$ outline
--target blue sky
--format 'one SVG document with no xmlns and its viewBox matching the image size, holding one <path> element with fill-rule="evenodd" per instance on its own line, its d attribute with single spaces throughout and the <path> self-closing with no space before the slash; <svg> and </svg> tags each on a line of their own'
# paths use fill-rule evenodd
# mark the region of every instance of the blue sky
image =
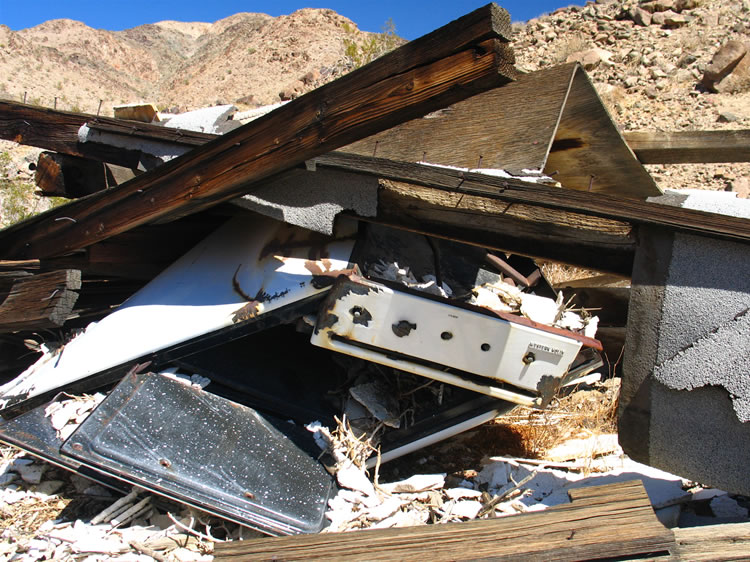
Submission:
<svg viewBox="0 0 750 562">
<path fill-rule="evenodd" d="M 29 4 L 16 0 L 0 0 L 0 23 L 16 30 L 32 27 L 50 19 L 67 18 L 81 21 L 93 28 L 120 30 L 164 20 L 213 22 L 238 12 L 261 12 L 274 16 L 288 14 L 302 7 L 330 8 L 352 20 L 364 31 L 381 31 L 386 21 L 392 17 L 399 35 L 410 40 L 420 36 L 487 3 L 489 0 L 436 0 L 429 2 L 417 2 L 390 0 L 371 1 L 367 0 L 349 1 L 285 0 L 267 1 L 210 0 L 35 0 Z M 510 0 L 498 3 L 509 11 L 514 21 L 524 21 L 563 6 L 574 4 L 584 5 L 584 0 Z"/>
</svg>

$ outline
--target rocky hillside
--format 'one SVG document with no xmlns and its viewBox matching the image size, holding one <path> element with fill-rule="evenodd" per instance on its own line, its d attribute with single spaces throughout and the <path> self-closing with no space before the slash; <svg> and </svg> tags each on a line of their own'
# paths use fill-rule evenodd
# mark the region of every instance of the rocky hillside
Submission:
<svg viewBox="0 0 750 562">
<path fill-rule="evenodd" d="M 45 105 L 61 109 L 95 112 L 102 99 L 102 113 L 111 115 L 111 105 L 141 101 L 153 102 L 161 109 L 192 109 L 221 102 L 252 106 L 278 102 L 281 90 L 299 94 L 341 71 L 347 44 L 363 41 L 369 34 L 360 32 L 354 23 L 330 10 L 305 9 L 275 18 L 264 14 L 240 13 L 214 23 L 164 21 L 117 32 L 93 29 L 73 20 L 51 20 L 33 28 L 16 31 L 0 24 L 0 77 L 0 96 Z"/>
</svg>

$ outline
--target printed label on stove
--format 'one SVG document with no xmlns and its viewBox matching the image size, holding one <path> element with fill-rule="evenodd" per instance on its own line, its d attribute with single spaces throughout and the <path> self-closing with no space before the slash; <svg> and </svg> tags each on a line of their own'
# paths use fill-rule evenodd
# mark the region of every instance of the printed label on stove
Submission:
<svg viewBox="0 0 750 562">
<path fill-rule="evenodd" d="M 533 354 L 535 361 L 543 361 L 551 364 L 558 365 L 564 354 L 564 351 L 547 345 L 533 342 L 528 344 L 527 354 Z"/>
</svg>

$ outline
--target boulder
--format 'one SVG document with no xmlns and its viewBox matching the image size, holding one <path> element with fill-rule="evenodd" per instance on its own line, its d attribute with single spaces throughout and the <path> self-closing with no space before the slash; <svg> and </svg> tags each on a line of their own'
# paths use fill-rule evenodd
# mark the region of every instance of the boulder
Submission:
<svg viewBox="0 0 750 562">
<path fill-rule="evenodd" d="M 696 8 L 700 6 L 701 2 L 700 0 L 677 0 L 675 3 L 675 11 L 680 12 L 687 10 L 691 10 Z"/>
<path fill-rule="evenodd" d="M 684 26 L 691 22 L 693 18 L 692 17 L 669 10 L 670 11 L 663 12 L 664 18 L 664 22 L 662 25 L 668 28 L 675 28 Z"/>
<path fill-rule="evenodd" d="M 652 1 L 641 3 L 640 8 L 652 14 L 660 12 L 665 12 L 669 10 L 675 10 L 676 6 L 675 7 L 676 1 L 674 0 L 652 0 Z"/>
<path fill-rule="evenodd" d="M 305 86 L 301 80 L 298 80 L 291 83 L 284 88 L 279 92 L 279 97 L 281 101 L 286 101 L 294 99 L 300 95 L 304 92 Z"/>
<path fill-rule="evenodd" d="M 747 45 L 739 41 L 731 40 L 722 46 L 714 55 L 709 65 L 704 71 L 702 81 L 702 85 L 711 91 L 717 92 L 721 89 L 727 91 L 727 84 L 723 84 L 720 88 L 719 84 L 725 82 L 725 79 L 731 75 L 737 73 L 741 76 L 743 73 L 747 76 L 748 68 Z M 736 75 L 733 81 L 737 81 Z"/>
<path fill-rule="evenodd" d="M 652 18 L 651 20 L 652 24 L 657 25 L 663 25 L 665 21 L 665 16 L 663 12 L 656 12 L 652 14 Z"/>
<path fill-rule="evenodd" d="M 750 198 L 750 176 L 743 176 L 732 181 L 729 185 L 729 191 L 737 193 L 737 197 L 743 198 L 747 199 Z"/>
<path fill-rule="evenodd" d="M 583 66 L 585 70 L 590 71 L 598 67 L 602 62 L 607 63 L 612 56 L 612 53 L 606 50 L 597 48 L 576 52 L 567 57 L 566 62 L 578 62 Z"/>
<path fill-rule="evenodd" d="M 651 13 L 643 9 L 636 7 L 634 7 L 629 10 L 628 14 L 630 19 L 637 25 L 642 26 L 647 26 L 651 24 L 652 20 Z"/>
<path fill-rule="evenodd" d="M 302 78 L 301 76 L 301 80 L 305 85 L 312 86 L 321 79 L 321 75 L 319 71 L 314 69 L 314 70 L 307 72 Z"/>
</svg>

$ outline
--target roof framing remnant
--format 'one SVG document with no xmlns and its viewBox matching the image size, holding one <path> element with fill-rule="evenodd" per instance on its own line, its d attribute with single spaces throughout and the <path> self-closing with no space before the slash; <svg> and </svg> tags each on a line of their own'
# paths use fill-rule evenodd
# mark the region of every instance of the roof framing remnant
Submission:
<svg viewBox="0 0 750 562">
<path fill-rule="evenodd" d="M 507 42 L 510 36 L 510 18 L 506 11 L 493 4 L 489 4 L 281 107 L 268 114 L 152 171 L 107 191 L 97 193 L 8 228 L 3 232 L 2 258 L 50 257 L 84 247 L 147 222 L 169 220 L 196 212 L 246 192 L 252 183 L 290 168 L 311 158 L 416 117 L 509 82 L 516 76 L 512 51 Z"/>
</svg>

